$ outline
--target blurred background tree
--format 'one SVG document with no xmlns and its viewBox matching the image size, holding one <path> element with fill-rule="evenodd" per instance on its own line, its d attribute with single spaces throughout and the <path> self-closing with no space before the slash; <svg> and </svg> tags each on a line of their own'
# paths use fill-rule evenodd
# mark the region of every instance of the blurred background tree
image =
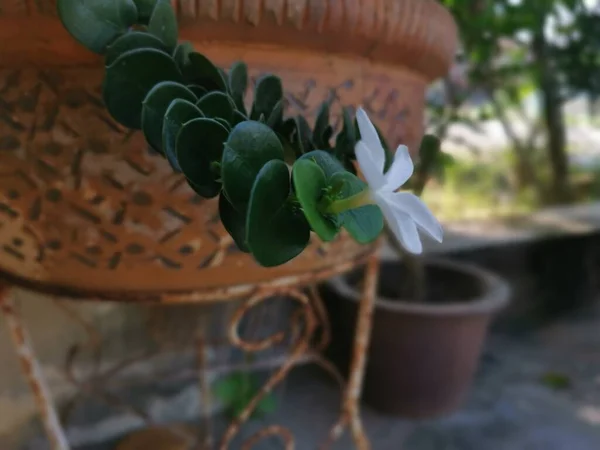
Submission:
<svg viewBox="0 0 600 450">
<path fill-rule="evenodd" d="M 600 2 L 592 0 L 440 0 L 452 13 L 456 19 L 462 36 L 462 51 L 456 64 L 464 71 L 464 79 L 451 74 L 444 82 L 444 103 L 434 102 L 430 105 L 431 130 L 443 139 L 450 125 L 457 123 L 467 124 L 476 130 L 481 122 L 491 118 L 499 121 L 512 147 L 514 166 L 518 187 L 522 189 L 533 188 L 541 203 L 563 203 L 573 200 L 573 192 L 569 177 L 569 162 L 567 150 L 567 129 L 564 106 L 570 99 L 583 93 L 589 98 L 591 114 L 597 111 L 600 95 Z M 537 96 L 539 107 L 534 114 L 530 113 L 524 100 L 533 94 Z M 472 100 L 474 95 L 483 98 L 474 117 L 472 108 L 465 108 L 465 104 Z M 516 131 L 515 122 L 525 125 L 526 133 Z"/>
</svg>

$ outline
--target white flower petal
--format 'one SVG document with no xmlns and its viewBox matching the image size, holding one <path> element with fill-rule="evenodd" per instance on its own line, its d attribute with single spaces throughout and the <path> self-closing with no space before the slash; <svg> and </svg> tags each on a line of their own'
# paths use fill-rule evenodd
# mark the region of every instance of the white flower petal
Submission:
<svg viewBox="0 0 600 450">
<path fill-rule="evenodd" d="M 422 253 L 422 245 L 416 225 L 411 218 L 407 214 L 396 209 L 381 195 L 375 195 L 374 198 L 377 202 L 381 210 L 388 225 L 403 248 L 407 251 L 414 254 L 418 254 Z"/>
<path fill-rule="evenodd" d="M 373 154 L 373 160 L 376 161 L 380 173 L 383 173 L 385 165 L 385 152 L 378 135 L 377 131 L 366 113 L 362 108 L 358 108 L 356 114 L 356 118 L 360 132 L 361 139 L 371 151 Z"/>
<path fill-rule="evenodd" d="M 385 178 L 383 174 L 383 166 L 380 165 L 371 148 L 367 146 L 365 142 L 361 140 L 356 144 L 355 151 L 356 158 L 361 171 L 369 186 L 373 191 L 380 189 L 385 183 Z"/>
<path fill-rule="evenodd" d="M 421 254 L 423 250 L 422 243 L 415 222 L 408 216 L 407 216 L 399 221 L 400 237 L 400 242 L 405 249 L 409 252 L 415 254 Z"/>
<path fill-rule="evenodd" d="M 385 175 L 386 181 L 386 188 L 390 190 L 395 190 L 401 187 L 412 175 L 414 170 L 414 166 L 407 146 L 401 144 L 397 149 L 395 154 L 393 163 Z"/>
<path fill-rule="evenodd" d="M 405 192 L 396 192 L 398 193 L 389 194 L 385 196 L 388 201 L 391 208 L 399 212 L 403 212 L 411 217 L 417 225 L 438 242 L 442 242 L 443 238 L 443 231 L 442 226 L 420 198 L 411 193 Z"/>
</svg>

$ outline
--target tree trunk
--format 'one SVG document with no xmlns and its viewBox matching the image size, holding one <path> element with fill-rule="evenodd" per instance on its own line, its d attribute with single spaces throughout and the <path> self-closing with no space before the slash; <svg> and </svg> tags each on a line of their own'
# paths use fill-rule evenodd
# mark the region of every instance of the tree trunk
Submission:
<svg viewBox="0 0 600 450">
<path fill-rule="evenodd" d="M 553 175 L 552 184 L 553 201 L 559 203 L 567 202 L 572 199 L 568 176 L 568 157 L 566 153 L 566 132 L 560 88 L 556 78 L 556 72 L 548 58 L 546 41 L 543 33 L 539 33 L 534 37 L 533 50 L 537 64 L 540 93 L 542 98 L 543 116 L 547 134 L 547 146 Z"/>
</svg>

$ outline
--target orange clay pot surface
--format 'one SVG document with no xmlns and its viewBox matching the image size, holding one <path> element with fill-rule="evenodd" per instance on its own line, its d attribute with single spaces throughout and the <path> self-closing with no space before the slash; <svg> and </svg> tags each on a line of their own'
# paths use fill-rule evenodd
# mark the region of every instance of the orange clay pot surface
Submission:
<svg viewBox="0 0 600 450">
<path fill-rule="evenodd" d="M 372 251 L 372 247 L 358 245 L 345 236 L 327 245 L 316 239 L 296 260 L 276 268 L 260 268 L 250 256 L 239 252 L 219 223 L 217 203 L 197 198 L 162 157 L 151 155 L 140 132 L 131 132 L 113 122 L 103 107 L 100 92 L 103 71 L 101 58 L 85 50 L 68 35 L 57 18 L 54 0 L 0 0 L 0 271 L 11 281 L 42 290 L 69 295 L 141 300 L 172 293 L 175 302 L 186 292 L 210 292 L 213 298 L 248 294 L 252 285 L 277 281 L 283 285 L 323 278 L 350 268 Z M 433 0 L 347 0 L 334 2 L 319 0 L 174 0 L 180 21 L 180 35 L 223 68 L 240 59 L 248 63 L 253 81 L 263 73 L 272 72 L 283 78 L 288 114 L 303 113 L 311 122 L 321 101 L 332 100 L 332 114 L 337 121 L 342 106 L 364 106 L 393 146 L 403 142 L 414 148 L 421 137 L 426 84 L 448 71 L 456 46 L 456 30 L 450 14 Z"/>
</svg>

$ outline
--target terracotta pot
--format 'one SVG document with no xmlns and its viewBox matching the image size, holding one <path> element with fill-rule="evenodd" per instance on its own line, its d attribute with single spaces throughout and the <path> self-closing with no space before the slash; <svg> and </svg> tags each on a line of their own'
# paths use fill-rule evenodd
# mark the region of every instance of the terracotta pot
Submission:
<svg viewBox="0 0 600 450">
<path fill-rule="evenodd" d="M 405 301 L 400 289 L 405 273 L 400 262 L 386 262 L 382 263 L 369 357 L 363 393 L 365 402 L 379 411 L 412 419 L 431 418 L 454 411 L 459 405 L 470 385 L 482 348 L 490 320 L 496 312 L 505 306 L 509 299 L 509 289 L 506 283 L 494 275 L 478 268 L 443 260 L 426 260 L 427 302 L 419 303 Z M 330 352 L 333 359 L 347 371 L 358 302 L 361 294 L 352 286 L 356 273 L 345 277 L 338 277 L 326 283 L 324 295 L 332 322 L 333 340 Z"/>
<path fill-rule="evenodd" d="M 250 294 L 257 284 L 283 280 L 281 285 L 317 280 L 350 269 L 372 250 L 343 237 L 328 245 L 315 240 L 304 253 L 289 264 L 267 270 L 256 265 L 250 256 L 239 253 L 219 222 L 216 202 L 198 199 L 162 157 L 149 154 L 141 133 L 127 131 L 110 119 L 101 102 L 102 60 L 76 43 L 63 28 L 55 14 L 55 1 L 0 0 L 0 223 L 0 270 L 7 279 L 41 290 L 116 299 L 181 301 L 206 297 L 214 299 Z M 199 0 L 180 0 L 175 3 L 180 21 L 180 37 L 190 42 L 224 68 L 240 58 L 248 63 L 254 81 L 259 74 L 272 71 L 283 78 L 288 113 L 304 113 L 311 121 L 320 103 L 331 99 L 333 116 L 338 119 L 342 105 L 364 105 L 394 145 L 402 141 L 414 147 L 421 136 L 426 84 L 448 71 L 456 46 L 456 27 L 448 12 L 434 0 L 325 1 L 321 0 Z M 184 296 L 194 290 L 195 298 Z"/>
</svg>

